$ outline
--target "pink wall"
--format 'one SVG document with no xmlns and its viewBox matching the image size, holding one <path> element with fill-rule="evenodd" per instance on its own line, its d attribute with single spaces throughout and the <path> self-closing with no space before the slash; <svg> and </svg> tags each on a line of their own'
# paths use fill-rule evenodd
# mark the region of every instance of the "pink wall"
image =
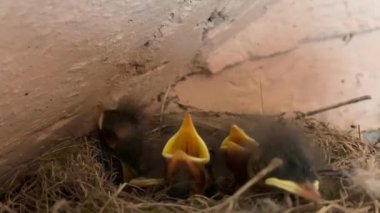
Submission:
<svg viewBox="0 0 380 213">
<path fill-rule="evenodd" d="M 316 1 L 267 0 L 261 1 L 194 0 L 190 1 L 133 1 L 123 0 L 111 1 L 97 0 L 75 1 L 21 1 L 4 0 L 0 4 L 0 168 L 6 170 L 13 167 L 23 160 L 29 160 L 38 154 L 41 147 L 49 145 L 53 141 L 84 134 L 94 127 L 99 103 L 107 105 L 117 100 L 120 96 L 129 94 L 149 102 L 154 110 L 160 106 L 156 96 L 165 92 L 168 85 L 175 85 L 168 96 L 178 96 L 179 103 L 207 110 L 217 110 L 239 112 L 259 112 L 272 113 L 297 110 L 306 111 L 362 95 L 371 95 L 373 100 L 321 114 L 317 117 L 336 125 L 345 128 L 352 124 L 360 124 L 365 130 L 379 127 L 380 102 L 378 93 L 380 69 L 380 12 L 380 2 L 376 0 Z"/>
</svg>

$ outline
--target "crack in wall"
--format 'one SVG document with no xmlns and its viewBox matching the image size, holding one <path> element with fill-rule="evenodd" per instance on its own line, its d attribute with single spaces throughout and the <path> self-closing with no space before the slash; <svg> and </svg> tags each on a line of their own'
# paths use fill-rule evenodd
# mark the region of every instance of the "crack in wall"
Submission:
<svg viewBox="0 0 380 213">
<path fill-rule="evenodd" d="M 197 24 L 197 27 L 202 26 L 203 29 L 201 35 L 201 40 L 203 41 L 207 39 L 208 34 L 211 30 L 215 28 L 219 25 L 225 22 L 230 20 L 228 15 L 225 10 L 226 8 L 224 7 L 220 9 L 216 8 L 213 10 L 207 19 L 207 20 L 201 23 Z"/>
<path fill-rule="evenodd" d="M 295 47 L 285 50 L 272 53 L 273 54 L 263 55 L 255 55 L 250 52 L 248 53 L 249 57 L 246 59 L 226 66 L 216 73 L 220 73 L 231 69 L 235 67 L 237 67 L 247 62 L 252 62 L 274 58 L 282 56 L 294 51 L 295 50 L 299 47 L 296 46 Z"/>
<path fill-rule="evenodd" d="M 341 39 L 347 43 L 352 40 L 353 37 L 357 36 L 361 36 L 373 33 L 378 33 L 376 32 L 380 31 L 380 26 L 376 26 L 378 27 L 375 27 L 358 31 L 356 31 L 341 33 L 326 36 L 316 37 L 311 37 L 303 39 L 301 43 L 308 43 L 319 42 L 323 42 L 331 40 Z"/>
<path fill-rule="evenodd" d="M 324 42 L 332 40 L 341 39 L 345 42 L 347 43 L 351 41 L 355 36 L 361 36 L 373 33 L 377 33 L 380 31 L 380 27 L 374 27 L 374 28 L 362 30 L 361 31 L 345 33 L 341 33 L 327 36 L 319 37 L 312 37 L 303 39 L 298 42 L 294 47 L 284 50 L 272 53 L 273 54 L 263 55 L 255 55 L 251 53 L 253 52 L 248 52 L 249 57 L 247 59 L 236 62 L 232 64 L 227 65 L 215 73 L 220 73 L 232 69 L 241 65 L 247 62 L 253 62 L 283 56 L 292 52 L 296 50 L 301 46 L 304 44 L 307 44 L 319 42 Z M 209 68 L 205 67 L 202 69 L 207 70 Z M 206 65 L 201 65 L 203 66 L 208 66 Z"/>
<path fill-rule="evenodd" d="M 177 4 L 180 6 L 178 6 L 170 12 L 168 13 L 168 17 L 157 29 L 153 34 L 150 39 L 147 40 L 143 45 L 144 47 L 153 49 L 157 50 L 160 49 L 159 44 L 164 38 L 164 37 L 168 36 L 173 32 L 174 32 L 173 28 L 175 28 L 178 24 L 182 24 L 184 19 L 191 13 L 193 6 L 194 6 L 199 2 L 195 1 L 184 1 Z"/>
</svg>

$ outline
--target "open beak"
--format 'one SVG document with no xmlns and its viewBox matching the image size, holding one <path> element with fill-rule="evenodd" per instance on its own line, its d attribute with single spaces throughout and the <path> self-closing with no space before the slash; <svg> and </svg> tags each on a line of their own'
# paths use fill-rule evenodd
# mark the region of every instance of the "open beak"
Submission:
<svg viewBox="0 0 380 213">
<path fill-rule="evenodd" d="M 255 147 L 258 147 L 259 144 L 252 138 L 247 135 L 244 131 L 236 125 L 232 125 L 229 134 L 223 141 L 220 147 L 221 151 L 225 154 L 226 165 L 229 170 L 234 174 L 235 180 L 238 185 L 242 185 L 246 181 L 248 177 L 247 170 L 248 162 L 250 155 Z"/>
<path fill-rule="evenodd" d="M 187 156 L 192 162 L 197 163 L 205 164 L 210 161 L 210 157 L 208 149 L 205 143 L 201 137 L 200 137 L 195 128 L 189 113 L 186 113 L 185 117 L 179 130 L 170 138 L 166 144 L 163 149 L 162 154 L 166 159 L 172 159 L 176 152 L 180 151 L 185 152 Z"/>
<path fill-rule="evenodd" d="M 265 180 L 265 184 L 271 186 L 276 187 L 296 195 L 304 198 L 311 201 L 317 201 L 321 200 L 321 196 L 319 192 L 319 181 L 315 181 L 314 183 L 305 182 L 307 183 L 299 184 L 297 183 L 292 181 L 279 179 L 278 178 L 270 177 L 272 178 L 268 178 Z"/>
<path fill-rule="evenodd" d="M 200 137 L 195 128 L 189 113 L 186 113 L 185 117 L 180 128 L 168 141 L 164 147 L 162 153 L 163 157 L 168 160 L 167 169 L 167 178 L 171 179 L 176 173 L 176 172 L 180 170 L 179 167 L 183 168 L 188 171 L 191 177 L 194 182 L 199 183 L 203 180 L 202 167 L 210 161 L 210 157 L 208 149 L 205 143 L 201 137 Z"/>
<path fill-rule="evenodd" d="M 245 133 L 243 129 L 239 128 L 236 124 L 232 125 L 228 136 L 224 139 L 220 147 L 220 149 L 224 151 L 241 152 L 246 150 L 250 147 L 257 147 L 259 144 L 252 138 Z"/>
</svg>

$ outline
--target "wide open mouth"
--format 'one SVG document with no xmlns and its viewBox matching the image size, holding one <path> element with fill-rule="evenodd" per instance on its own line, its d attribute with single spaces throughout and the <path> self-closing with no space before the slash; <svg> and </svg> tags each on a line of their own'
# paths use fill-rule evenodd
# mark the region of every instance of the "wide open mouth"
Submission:
<svg viewBox="0 0 380 213">
<path fill-rule="evenodd" d="M 243 129 L 240 128 L 235 124 L 231 126 L 231 127 L 229 135 L 224 139 L 220 147 L 220 149 L 225 151 L 230 150 L 243 151 L 250 147 L 257 147 L 259 144 L 252 138 L 245 133 Z"/>
<path fill-rule="evenodd" d="M 200 137 L 195 128 L 190 114 L 187 112 L 180 128 L 168 141 L 163 149 L 162 154 L 166 159 L 171 159 L 179 151 L 184 152 L 189 159 L 194 162 L 206 164 L 210 161 L 210 157 L 208 149 L 205 143 L 201 137 Z"/>
</svg>

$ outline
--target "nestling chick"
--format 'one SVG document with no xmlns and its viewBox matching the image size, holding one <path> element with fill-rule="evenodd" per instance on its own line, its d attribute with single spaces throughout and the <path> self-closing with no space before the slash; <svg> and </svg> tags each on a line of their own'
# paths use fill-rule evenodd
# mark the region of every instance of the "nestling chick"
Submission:
<svg viewBox="0 0 380 213">
<path fill-rule="evenodd" d="M 103 147 L 118 158 L 121 163 L 124 182 L 127 182 L 136 177 L 140 174 L 139 164 L 143 150 L 143 142 L 146 129 L 146 118 L 145 118 L 140 105 L 130 100 L 124 100 L 114 109 L 105 110 L 100 116 L 98 125 L 99 127 L 99 133 Z"/>
<path fill-rule="evenodd" d="M 230 150 L 237 150 L 235 155 L 227 156 L 227 162 L 236 161 L 234 158 L 238 158 L 249 153 L 250 157 L 246 158 L 240 161 L 249 160 L 243 165 L 247 165 L 246 171 L 235 171 L 238 170 L 244 170 L 237 167 L 233 170 L 239 181 L 246 179 L 245 174 L 251 177 L 268 165 L 273 158 L 279 158 L 283 160 L 283 165 L 271 173 L 263 181 L 262 186 L 273 187 L 286 191 L 304 198 L 310 200 L 316 201 L 320 199 L 318 178 L 316 172 L 316 165 L 317 153 L 307 140 L 304 136 L 295 126 L 288 122 L 269 119 L 257 126 L 253 125 L 246 128 L 251 133 L 251 137 L 255 139 L 259 145 L 253 144 L 251 139 L 247 139 L 246 133 L 241 128 L 232 127 L 231 133 L 225 140 L 221 147 L 224 152 L 233 152 Z M 231 134 L 238 134 L 233 132 L 233 129 L 237 130 L 242 137 L 231 137 Z M 239 144 L 239 149 L 235 148 Z M 241 174 L 245 175 L 239 177 Z"/>
<path fill-rule="evenodd" d="M 186 113 L 185 117 L 179 129 L 177 128 L 181 121 L 180 115 L 176 115 L 176 118 L 165 124 L 165 130 L 153 131 L 147 131 L 151 129 L 156 129 L 161 126 L 158 124 L 147 122 L 147 116 L 143 114 L 141 107 L 134 102 L 125 100 L 117 108 L 104 111 L 99 120 L 99 130 L 102 143 L 107 150 L 118 158 L 121 163 L 124 182 L 130 181 L 140 187 L 148 186 L 162 183 L 161 179 L 165 179 L 169 188 L 168 193 L 170 196 L 183 198 L 193 194 L 203 194 L 206 190 L 210 181 L 209 167 L 210 155 L 205 143 L 196 130 L 192 121 L 190 114 Z M 160 120 L 154 116 L 151 116 L 153 121 Z"/>
<path fill-rule="evenodd" d="M 170 186 L 172 187 L 169 193 L 177 197 L 185 197 L 189 194 L 204 194 L 210 179 L 206 166 L 210 160 L 210 156 L 209 151 L 205 143 L 195 128 L 190 114 L 187 112 L 180 128 L 168 141 L 163 149 L 162 154 L 167 160 L 167 167 L 166 178 Z"/>
</svg>

